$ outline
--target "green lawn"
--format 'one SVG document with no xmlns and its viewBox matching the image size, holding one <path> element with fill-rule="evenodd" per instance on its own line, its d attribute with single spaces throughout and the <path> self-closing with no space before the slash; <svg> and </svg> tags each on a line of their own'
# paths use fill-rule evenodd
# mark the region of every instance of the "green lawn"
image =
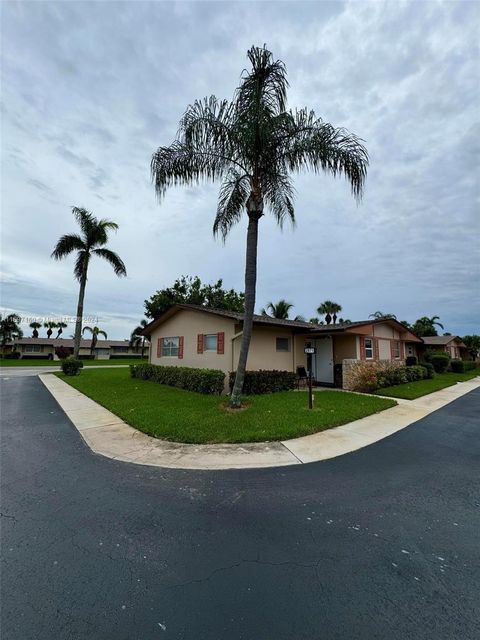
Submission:
<svg viewBox="0 0 480 640">
<path fill-rule="evenodd" d="M 23 366 L 32 367 L 43 366 L 47 367 L 60 366 L 60 361 L 53 361 L 30 358 L 24 358 L 16 360 L 10 359 L 0 358 L 0 367 L 12 367 Z M 93 366 L 118 365 L 125 365 L 136 364 L 142 361 L 141 359 L 129 358 L 123 359 L 116 359 L 84 360 L 84 366 L 87 367 Z M 143 361 L 147 363 L 147 359 L 143 359 Z"/>
<path fill-rule="evenodd" d="M 480 375 L 480 368 L 475 370 L 464 373 L 452 373 L 448 372 L 440 374 L 436 374 L 433 379 L 427 379 L 405 384 L 384 388 L 376 392 L 377 395 L 406 399 L 412 400 L 431 393 L 448 387 L 460 382 L 466 381 Z"/>
<path fill-rule="evenodd" d="M 252 442 L 280 440 L 302 436 L 331 428 L 378 412 L 396 405 L 394 400 L 334 391 L 315 391 L 315 410 L 309 411 L 307 392 L 283 392 L 269 395 L 245 397 L 248 409 L 233 413 L 224 410 L 225 397 L 203 395 L 166 386 L 153 382 L 130 378 L 128 369 L 84 371 L 77 377 L 58 376 L 120 417 L 130 425 L 150 435 L 167 440 L 191 443 L 238 442 Z"/>
</svg>

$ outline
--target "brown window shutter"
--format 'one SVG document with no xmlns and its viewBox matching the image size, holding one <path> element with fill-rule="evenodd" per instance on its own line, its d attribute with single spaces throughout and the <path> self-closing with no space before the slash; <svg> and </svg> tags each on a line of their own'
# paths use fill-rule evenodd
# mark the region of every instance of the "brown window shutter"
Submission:
<svg viewBox="0 0 480 640">
<path fill-rule="evenodd" d="M 365 360 L 366 359 L 365 348 L 365 338 L 361 336 L 359 339 L 360 343 L 360 358 L 361 360 Z"/>
<path fill-rule="evenodd" d="M 374 360 L 379 360 L 379 343 L 378 338 L 373 338 L 374 356 Z"/>
<path fill-rule="evenodd" d="M 405 343 L 401 341 L 400 344 L 400 355 L 401 359 L 405 359 Z"/>
<path fill-rule="evenodd" d="M 224 332 L 219 332 L 217 335 L 217 354 L 224 354 L 224 350 L 225 336 Z"/>
<path fill-rule="evenodd" d="M 390 344 L 391 360 L 394 360 L 394 347 L 395 341 L 391 339 Z"/>
<path fill-rule="evenodd" d="M 157 357 L 161 357 L 162 355 L 162 338 L 158 338 L 157 345 Z"/>
<path fill-rule="evenodd" d="M 202 334 L 198 334 L 197 337 L 197 352 L 198 354 L 202 354 L 204 350 L 204 335 Z"/>
<path fill-rule="evenodd" d="M 179 336 L 179 340 L 178 357 L 179 359 L 183 359 L 184 347 L 184 338 L 183 336 Z"/>
</svg>

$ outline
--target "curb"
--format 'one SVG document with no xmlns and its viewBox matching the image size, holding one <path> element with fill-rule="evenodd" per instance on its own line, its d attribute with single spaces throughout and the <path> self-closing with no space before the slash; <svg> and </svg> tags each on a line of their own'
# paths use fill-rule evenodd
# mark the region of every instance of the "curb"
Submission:
<svg viewBox="0 0 480 640">
<path fill-rule="evenodd" d="M 480 386 L 480 377 L 448 387 L 413 401 L 401 401 L 394 407 L 352 422 L 318 433 L 281 442 L 230 444 L 207 444 L 199 445 L 170 442 L 149 436 L 128 425 L 117 416 L 66 383 L 54 375 L 40 374 L 39 378 L 77 429 L 88 446 L 96 453 L 115 460 L 151 466 L 189 470 L 216 470 L 277 467 L 316 462 L 336 457 L 363 448 L 395 433 Z"/>
</svg>

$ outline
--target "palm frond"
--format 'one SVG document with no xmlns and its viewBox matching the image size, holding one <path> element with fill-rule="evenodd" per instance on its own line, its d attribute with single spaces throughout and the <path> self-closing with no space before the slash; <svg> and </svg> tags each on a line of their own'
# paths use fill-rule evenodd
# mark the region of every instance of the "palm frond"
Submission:
<svg viewBox="0 0 480 640">
<path fill-rule="evenodd" d="M 218 100 L 214 95 L 202 100 L 198 100 L 188 107 L 180 122 L 177 138 L 190 147 L 197 149 L 209 149 L 227 157 L 234 152 L 236 145 L 234 125 L 234 112 L 232 103 L 227 100 Z"/>
<path fill-rule="evenodd" d="M 284 148 L 282 156 L 287 167 L 292 171 L 299 172 L 303 170 L 311 169 L 315 172 L 323 171 L 331 173 L 334 177 L 338 175 L 344 175 L 349 182 L 353 193 L 357 200 L 361 199 L 369 161 L 367 152 L 362 139 L 342 128 L 336 129 L 331 125 L 316 117 L 314 112 L 303 109 L 290 114 L 291 118 L 284 118 L 281 142 Z"/>
<path fill-rule="evenodd" d="M 79 281 L 81 281 L 82 275 L 87 272 L 88 267 L 89 257 L 90 257 L 88 251 L 84 250 L 78 251 L 77 257 L 74 268 L 74 272 L 75 278 Z"/>
<path fill-rule="evenodd" d="M 52 258 L 59 260 L 64 258 L 74 251 L 81 251 L 86 248 L 84 243 L 81 237 L 77 234 L 68 234 L 61 237 L 58 241 L 51 255 Z"/>
<path fill-rule="evenodd" d="M 219 196 L 217 208 L 217 212 L 213 227 L 214 236 L 220 234 L 224 242 L 232 226 L 239 222 L 244 211 L 244 207 L 250 192 L 250 184 L 249 177 L 232 168 L 224 179 L 221 186 Z"/>
<path fill-rule="evenodd" d="M 294 202 L 295 191 L 291 182 L 287 174 L 271 174 L 266 172 L 262 181 L 262 189 L 265 201 L 280 227 L 282 228 L 286 219 L 289 219 L 293 225 L 295 225 Z"/>
<path fill-rule="evenodd" d="M 102 258 L 108 262 L 113 268 L 116 275 L 120 277 L 128 275 L 127 274 L 125 265 L 119 256 L 114 252 L 108 249 L 103 248 L 93 249 L 92 253 Z"/>
<path fill-rule="evenodd" d="M 93 335 L 94 333 L 94 328 L 93 328 L 89 326 L 84 326 L 82 330 L 82 334 L 86 332 L 87 331 Z"/>
<path fill-rule="evenodd" d="M 90 233 L 92 228 L 95 226 L 96 220 L 93 214 L 84 208 L 80 207 L 72 207 L 72 212 L 78 223 L 81 229 L 84 236 L 88 237 Z"/>
</svg>

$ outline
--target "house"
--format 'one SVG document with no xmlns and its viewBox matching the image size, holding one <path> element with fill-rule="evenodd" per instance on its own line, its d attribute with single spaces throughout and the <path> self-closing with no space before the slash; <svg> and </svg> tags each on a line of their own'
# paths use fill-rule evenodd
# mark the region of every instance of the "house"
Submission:
<svg viewBox="0 0 480 640">
<path fill-rule="evenodd" d="M 306 346 L 316 346 L 316 353 L 312 360 L 312 374 L 319 384 L 342 386 L 342 368 L 352 361 L 364 360 L 369 361 L 387 360 L 403 363 L 407 355 L 417 355 L 417 348 L 423 341 L 398 321 L 391 319 L 369 320 L 344 324 L 316 325 L 306 322 L 278 319 L 262 315 L 255 315 L 247 364 L 247 370 L 270 369 L 296 371 L 299 366 L 307 367 L 307 357 L 303 351 Z M 195 305 L 179 304 L 172 307 L 148 325 L 143 332 L 150 340 L 149 361 L 154 364 L 220 369 L 227 374 L 236 369 L 241 345 L 243 314 L 230 311 L 210 309 Z"/>
<path fill-rule="evenodd" d="M 55 360 L 59 359 L 55 351 L 60 347 L 67 348 L 73 355 L 74 341 L 73 339 L 24 338 L 14 340 L 11 344 L 13 350 L 21 353 L 19 358 L 33 358 Z M 128 340 L 121 341 L 107 340 L 98 340 L 93 351 L 93 355 L 95 359 L 103 359 L 127 357 L 141 357 L 141 349 L 131 345 Z M 89 357 L 91 353 L 91 340 L 87 339 L 82 339 L 80 345 L 79 357 Z"/>
<path fill-rule="evenodd" d="M 458 359 L 467 360 L 471 359 L 468 349 L 460 337 L 448 335 L 436 336 L 423 337 L 424 346 L 421 351 L 425 351 L 426 349 L 445 352 L 453 359 Z"/>
</svg>

